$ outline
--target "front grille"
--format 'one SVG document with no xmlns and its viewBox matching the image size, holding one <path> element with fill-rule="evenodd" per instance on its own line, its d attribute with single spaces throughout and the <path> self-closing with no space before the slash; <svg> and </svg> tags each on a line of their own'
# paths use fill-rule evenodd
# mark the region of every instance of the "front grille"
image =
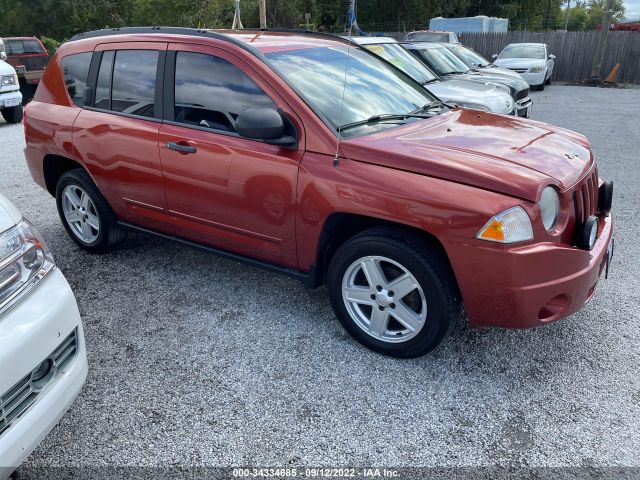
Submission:
<svg viewBox="0 0 640 480">
<path fill-rule="evenodd" d="M 516 93 L 516 97 L 515 99 L 516 101 L 521 100 L 525 98 L 529 95 L 529 89 L 527 88 Z"/>
<path fill-rule="evenodd" d="M 573 192 L 573 199 L 575 211 L 576 223 L 579 224 L 585 222 L 588 217 L 595 214 L 597 210 L 599 189 L 597 168 L 593 168 L 595 169 L 577 186 Z"/>
<path fill-rule="evenodd" d="M 22 416 L 37 399 L 43 389 L 53 383 L 64 373 L 75 357 L 77 352 L 77 335 L 75 329 L 58 347 L 53 353 L 41 361 L 50 359 L 52 363 L 52 374 L 49 379 L 44 385 L 40 381 L 37 385 L 33 383 L 31 373 L 23 378 L 10 389 L 0 397 L 0 437 L 14 423 Z"/>
<path fill-rule="evenodd" d="M 511 70 L 516 72 L 519 73 L 525 73 L 529 70 L 526 68 L 510 68 Z"/>
</svg>

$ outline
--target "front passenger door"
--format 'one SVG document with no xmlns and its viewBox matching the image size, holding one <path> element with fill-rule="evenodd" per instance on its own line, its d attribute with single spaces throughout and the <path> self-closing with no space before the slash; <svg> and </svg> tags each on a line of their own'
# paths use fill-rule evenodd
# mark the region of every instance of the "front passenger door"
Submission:
<svg viewBox="0 0 640 480">
<path fill-rule="evenodd" d="M 301 128 L 301 124 L 289 107 L 267 82 L 248 65 L 227 52 L 209 47 L 175 43 L 168 48 L 165 93 L 171 99 L 159 135 L 160 152 L 168 207 L 177 235 L 197 242 L 288 267 L 297 267 L 295 240 L 295 196 L 299 162 L 304 149 L 290 149 L 241 137 L 235 130 L 235 120 L 242 111 L 252 108 L 279 108 Z"/>
</svg>

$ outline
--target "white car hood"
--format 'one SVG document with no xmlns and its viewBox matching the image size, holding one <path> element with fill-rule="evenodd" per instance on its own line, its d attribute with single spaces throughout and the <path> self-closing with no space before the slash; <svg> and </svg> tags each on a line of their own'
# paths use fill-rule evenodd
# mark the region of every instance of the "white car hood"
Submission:
<svg viewBox="0 0 640 480">
<path fill-rule="evenodd" d="M 11 65 L 6 62 L 2 60 L 0 60 L 0 75 L 12 74 L 16 74 L 15 70 Z"/>
<path fill-rule="evenodd" d="M 499 67 L 510 68 L 518 68 L 527 69 L 536 66 L 545 66 L 545 59 L 518 58 L 501 59 L 497 58 L 493 63 Z"/>
<path fill-rule="evenodd" d="M 22 216 L 20 212 L 4 195 L 0 194 L 0 233 L 1 233 L 11 228 L 17 224 L 21 220 Z"/>
<path fill-rule="evenodd" d="M 513 102 L 511 96 L 503 90 L 493 85 L 487 85 L 483 83 L 465 80 L 452 79 L 428 84 L 424 86 L 439 98 L 445 101 L 457 102 L 457 101 L 480 104 L 491 108 L 491 111 L 495 113 L 509 113 L 513 106 Z"/>
</svg>

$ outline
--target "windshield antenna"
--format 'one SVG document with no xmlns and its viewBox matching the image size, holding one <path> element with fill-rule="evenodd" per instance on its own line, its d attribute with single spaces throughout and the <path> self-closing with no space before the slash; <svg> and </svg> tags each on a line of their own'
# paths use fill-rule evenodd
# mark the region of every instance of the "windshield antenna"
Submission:
<svg viewBox="0 0 640 480">
<path fill-rule="evenodd" d="M 338 140 L 336 148 L 336 152 L 333 161 L 333 166 L 336 167 L 340 164 L 339 156 L 340 150 L 340 144 L 342 137 L 342 133 L 340 127 L 343 123 L 344 105 L 348 76 L 348 72 L 350 56 L 350 51 L 352 43 L 352 37 L 354 26 L 357 28 L 356 13 L 356 0 L 350 0 L 350 5 L 347 17 L 348 27 L 349 25 L 348 34 L 348 39 L 347 58 L 345 64 L 345 71 L 343 89 L 341 100 L 341 106 L 338 124 L 339 126 L 337 131 L 338 135 Z"/>
</svg>

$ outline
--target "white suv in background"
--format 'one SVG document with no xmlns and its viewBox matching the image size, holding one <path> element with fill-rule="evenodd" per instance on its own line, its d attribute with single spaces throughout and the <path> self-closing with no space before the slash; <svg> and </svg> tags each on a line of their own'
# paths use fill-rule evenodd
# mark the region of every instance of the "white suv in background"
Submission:
<svg viewBox="0 0 640 480">
<path fill-rule="evenodd" d="M 55 266 L 52 256 L 37 231 L 4 196 L 0 194 L 0 480 L 9 476 L 56 424 L 79 393 L 87 374 L 87 363 L 83 329 L 75 298 L 65 278 Z"/>
<path fill-rule="evenodd" d="M 22 95 L 20 91 L 20 87 L 18 77 L 14 68 L 4 60 L 7 57 L 3 50 L 0 50 L 0 112 L 4 118 L 8 123 L 19 123 L 23 118 Z"/>
</svg>

